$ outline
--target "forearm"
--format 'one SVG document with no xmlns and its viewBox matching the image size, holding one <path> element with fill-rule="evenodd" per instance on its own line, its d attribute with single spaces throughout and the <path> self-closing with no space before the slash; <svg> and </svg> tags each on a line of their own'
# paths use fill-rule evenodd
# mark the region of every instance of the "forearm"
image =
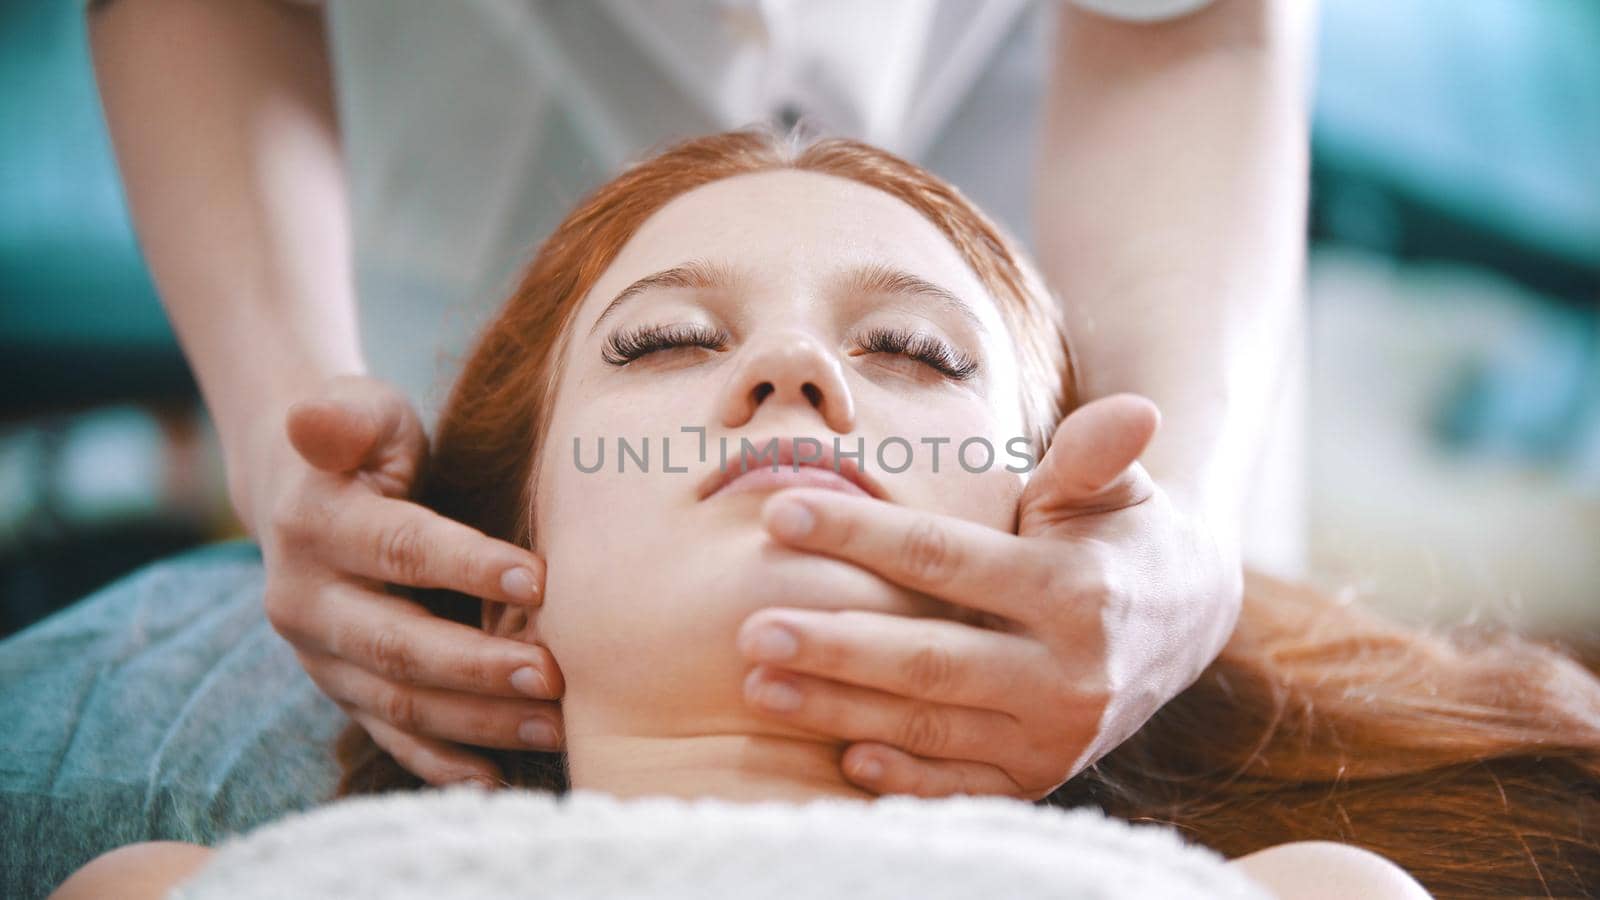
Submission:
<svg viewBox="0 0 1600 900">
<path fill-rule="evenodd" d="M 1308 3 L 1261 0 L 1218 0 L 1211 8 L 1188 18 L 1154 26 L 1119 24 L 1063 5 L 1040 163 L 1037 224 L 1040 264 L 1064 302 L 1084 400 L 1128 390 L 1150 396 L 1163 409 L 1163 427 L 1143 462 L 1174 499 L 1210 517 L 1223 538 L 1235 544 L 1244 491 L 1300 314 L 1308 156 L 1306 81 L 1312 7 Z"/>
<path fill-rule="evenodd" d="M 117 0 L 94 6 L 89 27 L 95 69 L 134 224 L 152 275 L 221 436 L 235 505 L 245 523 L 253 525 L 247 484 L 264 464 L 266 436 L 282 429 L 284 409 L 333 374 L 363 372 L 350 267 L 348 204 L 321 12 L 273 0 Z"/>
</svg>

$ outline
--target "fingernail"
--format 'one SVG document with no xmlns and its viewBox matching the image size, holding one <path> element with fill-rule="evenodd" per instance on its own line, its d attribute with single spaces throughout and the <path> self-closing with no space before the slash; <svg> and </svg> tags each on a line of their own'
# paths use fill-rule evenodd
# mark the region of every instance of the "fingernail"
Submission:
<svg viewBox="0 0 1600 900">
<path fill-rule="evenodd" d="M 769 710 L 787 712 L 797 710 L 802 704 L 802 695 L 793 685 L 780 681 L 765 681 L 756 689 L 756 701 Z"/>
<path fill-rule="evenodd" d="M 554 699 L 547 680 L 541 672 L 530 666 L 525 666 L 515 670 L 510 677 L 510 682 L 513 688 L 519 692 L 535 699 Z"/>
<path fill-rule="evenodd" d="M 883 766 L 881 762 L 874 758 L 869 757 L 863 761 L 858 763 L 855 768 L 855 774 L 858 779 L 869 782 L 876 781 L 883 776 Z"/>
<path fill-rule="evenodd" d="M 531 718 L 522 723 L 518 730 L 519 739 L 528 745 L 540 749 L 553 750 L 558 749 L 558 736 L 555 727 L 548 721 L 542 718 Z"/>
<path fill-rule="evenodd" d="M 756 629 L 753 638 L 748 642 L 747 653 L 757 661 L 770 662 L 778 662 L 793 658 L 798 653 L 798 641 L 794 634 L 787 628 L 777 625 L 767 625 Z"/>
<path fill-rule="evenodd" d="M 502 590 L 510 597 L 526 601 L 532 601 L 537 599 L 539 590 L 537 581 L 532 571 L 523 567 L 516 567 L 506 571 L 502 576 L 501 581 Z"/>
<path fill-rule="evenodd" d="M 779 499 L 772 502 L 769 508 L 767 519 L 771 531 L 780 537 L 789 540 L 799 540 L 810 534 L 815 524 L 814 514 L 803 504 L 793 499 Z"/>
<path fill-rule="evenodd" d="M 497 785 L 491 780 L 483 776 L 472 776 L 462 780 L 461 784 L 488 791 L 492 791 L 497 789 Z"/>
</svg>

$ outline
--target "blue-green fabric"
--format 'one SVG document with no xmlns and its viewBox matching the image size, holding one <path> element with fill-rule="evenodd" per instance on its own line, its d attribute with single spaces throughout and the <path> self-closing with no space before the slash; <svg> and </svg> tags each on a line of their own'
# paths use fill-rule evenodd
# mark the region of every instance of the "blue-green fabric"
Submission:
<svg viewBox="0 0 1600 900">
<path fill-rule="evenodd" d="M 257 548 L 246 542 L 210 547 L 149 566 L 0 644 L 0 898 L 43 897 L 73 870 L 105 850 L 139 840 L 172 839 L 205 843 L 331 798 L 338 774 L 330 749 L 345 720 L 342 712 L 319 693 L 262 613 L 263 570 Z"/>
</svg>

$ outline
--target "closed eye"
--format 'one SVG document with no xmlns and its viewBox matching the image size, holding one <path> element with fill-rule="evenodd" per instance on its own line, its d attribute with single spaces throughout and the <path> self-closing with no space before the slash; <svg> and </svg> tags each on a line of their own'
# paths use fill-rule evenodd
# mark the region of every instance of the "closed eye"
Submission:
<svg viewBox="0 0 1600 900">
<path fill-rule="evenodd" d="M 937 336 L 924 332 L 898 328 L 876 327 L 868 330 L 857 339 L 859 354 L 880 353 L 899 355 L 921 362 L 953 380 L 968 380 L 978 373 L 979 367 L 977 359 L 970 354 L 956 348 Z"/>
<path fill-rule="evenodd" d="M 667 325 L 649 325 L 615 331 L 605 341 L 601 354 L 604 361 L 615 366 L 622 366 L 655 352 L 685 347 L 697 347 L 717 351 L 725 349 L 730 339 L 728 331 L 697 323 L 680 323 Z"/>
</svg>

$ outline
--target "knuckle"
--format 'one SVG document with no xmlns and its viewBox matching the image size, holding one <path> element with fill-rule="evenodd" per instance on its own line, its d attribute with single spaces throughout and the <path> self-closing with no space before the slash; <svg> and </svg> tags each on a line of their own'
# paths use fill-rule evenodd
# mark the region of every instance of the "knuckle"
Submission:
<svg viewBox="0 0 1600 900">
<path fill-rule="evenodd" d="M 904 663 L 902 675 L 909 687 L 918 694 L 928 696 L 938 694 L 953 685 L 956 679 L 956 665 L 952 654 L 946 649 L 937 645 L 929 644 L 917 649 Z"/>
<path fill-rule="evenodd" d="M 1026 564 L 1019 566 L 1021 578 L 1016 588 L 1025 596 L 1036 598 L 1039 603 L 1053 604 L 1063 596 L 1063 579 L 1070 574 L 1071 568 L 1065 561 L 1053 555 L 1030 547 L 1028 554 L 1024 557 Z"/>
<path fill-rule="evenodd" d="M 1131 597 L 1131 593 L 1126 579 L 1112 570 L 1102 570 L 1092 581 L 1088 587 L 1089 595 L 1102 606 L 1111 607 L 1122 603 Z"/>
<path fill-rule="evenodd" d="M 298 490 L 292 490 L 280 495 L 271 502 L 267 515 L 268 525 L 281 543 L 292 545 L 304 533 L 304 521 L 303 504 Z"/>
<path fill-rule="evenodd" d="M 317 643 L 318 622 L 313 604 L 308 600 L 311 588 L 269 577 L 263 597 L 264 612 L 269 624 L 279 636 L 293 646 L 298 647 Z"/>
<path fill-rule="evenodd" d="M 467 656 L 456 668 L 466 683 L 478 693 L 489 693 L 502 686 L 506 679 L 497 678 L 497 666 L 477 656 Z"/>
<path fill-rule="evenodd" d="M 935 522 L 924 519 L 913 524 L 902 540 L 900 551 L 901 564 L 905 571 L 915 578 L 925 582 L 942 580 L 959 567 L 958 552 L 950 540 L 946 529 Z"/>
<path fill-rule="evenodd" d="M 907 750 L 920 755 L 940 755 L 949 741 L 949 724 L 945 715 L 930 705 L 918 703 L 913 705 L 902 720 L 899 730 L 899 744 Z"/>
<path fill-rule="evenodd" d="M 263 598 L 264 611 L 269 622 L 275 630 L 286 639 L 290 639 L 290 634 L 297 624 L 298 604 L 294 603 L 294 593 L 288 589 L 278 580 L 269 575 L 267 581 Z"/>
<path fill-rule="evenodd" d="M 1103 633 L 1108 613 L 1114 619 L 1125 618 L 1127 609 L 1125 587 L 1116 576 L 1104 569 L 1091 570 L 1079 569 L 1075 571 L 1058 570 L 1048 590 L 1039 593 L 1035 602 L 1038 621 L 1057 628 L 1067 628 L 1081 634 L 1084 626 L 1093 626 Z"/>
<path fill-rule="evenodd" d="M 345 706 L 350 699 L 339 680 L 330 676 L 323 661 L 319 656 L 295 650 L 295 655 L 301 667 L 312 681 L 322 692 L 336 703 Z"/>
<path fill-rule="evenodd" d="M 1081 711 L 1079 716 L 1093 716 L 1097 718 L 1105 713 L 1110 706 L 1115 692 L 1115 688 L 1108 673 L 1101 667 L 1097 667 L 1092 673 L 1078 676 L 1062 685 L 1061 689 L 1073 707 Z"/>
<path fill-rule="evenodd" d="M 328 523 L 327 510 L 317 500 L 308 484 L 303 479 L 279 495 L 272 501 L 268 514 L 268 526 L 272 532 L 274 543 L 287 554 L 308 553 L 317 543 Z"/>
<path fill-rule="evenodd" d="M 1062 731 L 1046 731 L 1038 734 L 1020 737 L 1015 743 L 1014 751 L 1007 754 L 998 767 L 1021 786 L 1032 786 L 1054 777 L 1059 770 L 1065 770 L 1083 749 L 1084 741 L 1082 734 L 1076 735 Z"/>
<path fill-rule="evenodd" d="M 1040 734 L 1039 749 L 1047 753 L 1064 753 L 1070 748 L 1074 754 L 1080 752 L 1097 739 L 1111 722 L 1112 700 L 1108 695 L 1091 693 L 1080 695 L 1064 715 L 1059 716 L 1042 728 Z"/>
<path fill-rule="evenodd" d="M 379 628 L 371 639 L 370 658 L 376 671 L 391 681 L 409 683 L 416 680 L 417 664 L 415 655 L 402 635 L 393 628 Z"/>
<path fill-rule="evenodd" d="M 1042 625 L 1053 629 L 1080 617 L 1077 612 L 1082 609 L 1077 598 L 1078 580 L 1076 566 L 1057 562 L 1042 578 L 1034 590 L 1023 593 L 1022 616 L 1025 621 Z"/>
<path fill-rule="evenodd" d="M 417 731 L 421 723 L 420 713 L 416 699 L 412 692 L 403 688 L 390 688 L 381 699 L 378 712 L 386 722 L 398 729 L 407 733 Z"/>
<path fill-rule="evenodd" d="M 422 586 L 424 538 L 418 526 L 412 522 L 401 522 L 379 533 L 376 553 L 378 560 L 395 581 L 412 586 Z"/>
<path fill-rule="evenodd" d="M 1029 772 L 1021 772 L 1008 777 L 1007 793 L 1022 799 L 1035 800 L 1042 799 L 1068 780 L 1068 776 L 1063 772 L 1053 770 L 1037 769 Z"/>
</svg>

